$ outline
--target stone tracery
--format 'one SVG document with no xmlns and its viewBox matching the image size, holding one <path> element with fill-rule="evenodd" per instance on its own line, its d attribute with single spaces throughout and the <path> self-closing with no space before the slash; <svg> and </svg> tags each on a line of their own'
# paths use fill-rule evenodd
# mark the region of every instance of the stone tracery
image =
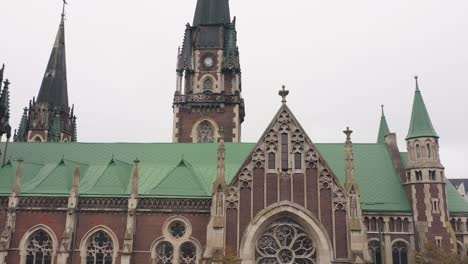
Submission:
<svg viewBox="0 0 468 264">
<path fill-rule="evenodd" d="M 310 264 L 315 264 L 317 260 L 317 252 L 316 245 L 313 240 L 297 222 L 288 217 L 283 217 L 273 222 L 266 230 L 256 243 L 256 264 L 267 264 L 280 263 L 285 264 L 289 263 Z"/>
</svg>

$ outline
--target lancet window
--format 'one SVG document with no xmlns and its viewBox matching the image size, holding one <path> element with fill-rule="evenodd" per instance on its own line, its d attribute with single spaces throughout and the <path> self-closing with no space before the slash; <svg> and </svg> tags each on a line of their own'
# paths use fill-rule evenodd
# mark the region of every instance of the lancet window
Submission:
<svg viewBox="0 0 468 264">
<path fill-rule="evenodd" d="M 403 242 L 400 241 L 393 244 L 392 251 L 393 264 L 408 264 L 408 250 L 407 245 Z"/>
<path fill-rule="evenodd" d="M 159 264 L 172 264 L 173 262 L 174 252 L 174 248 L 172 244 L 166 241 L 159 243 L 156 249 L 157 260 L 156 263 Z"/>
<path fill-rule="evenodd" d="M 382 264 L 382 250 L 383 246 L 379 241 L 373 240 L 369 242 L 368 246 L 371 253 L 371 257 L 374 263 L 377 264 Z"/>
<path fill-rule="evenodd" d="M 86 264 L 113 264 L 114 246 L 111 238 L 106 232 L 102 231 L 98 231 L 91 236 L 87 244 Z"/>
<path fill-rule="evenodd" d="M 26 252 L 26 264 L 51 264 L 52 262 L 53 247 L 53 243 L 51 238 L 48 233 L 43 230 L 38 230 L 32 234 L 28 242 Z"/>
</svg>

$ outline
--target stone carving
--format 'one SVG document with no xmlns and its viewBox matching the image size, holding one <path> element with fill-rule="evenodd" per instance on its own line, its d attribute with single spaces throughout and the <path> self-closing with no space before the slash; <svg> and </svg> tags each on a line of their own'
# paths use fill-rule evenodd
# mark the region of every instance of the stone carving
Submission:
<svg viewBox="0 0 468 264">
<path fill-rule="evenodd" d="M 127 210 L 128 206 L 128 199 L 126 198 L 80 198 L 78 203 L 80 208 L 112 208 L 123 209 Z"/>
<path fill-rule="evenodd" d="M 261 150 L 263 149 L 257 148 L 253 154 L 252 159 L 255 168 L 264 168 L 265 166 L 265 153 Z"/>
<path fill-rule="evenodd" d="M 175 95 L 174 98 L 174 103 L 176 104 L 189 103 L 187 102 L 198 103 L 205 103 L 209 102 L 216 103 L 220 102 L 224 103 L 237 104 L 243 103 L 242 99 L 241 99 L 240 95 L 232 95 L 212 94 L 194 94 L 190 95 Z"/>
<path fill-rule="evenodd" d="M 291 177 L 291 172 L 289 171 L 281 171 L 280 174 L 280 180 L 283 181 L 288 181 Z"/>
<path fill-rule="evenodd" d="M 184 209 L 189 210 L 194 209 L 209 210 L 211 209 L 212 199 L 165 199 L 143 198 L 139 198 L 138 208 L 145 209 L 159 210 L 164 209 Z"/>
<path fill-rule="evenodd" d="M 265 139 L 267 147 L 267 153 L 276 152 L 276 151 L 278 147 L 278 137 L 275 130 L 271 129 L 270 129 L 267 134 Z"/>
<path fill-rule="evenodd" d="M 289 126 L 291 122 L 291 119 L 289 113 L 285 110 L 283 110 L 280 114 L 278 121 L 280 125 L 279 129 L 281 134 L 283 133 L 287 133 L 289 130 Z"/>
<path fill-rule="evenodd" d="M 306 153 L 305 160 L 307 168 L 317 168 L 318 162 L 319 160 L 317 152 L 313 149 L 309 148 Z"/>
<path fill-rule="evenodd" d="M 241 173 L 239 177 L 240 186 L 241 190 L 243 188 L 247 188 L 251 189 L 252 187 L 252 174 L 250 170 L 246 168 L 244 168 Z"/>
<path fill-rule="evenodd" d="M 313 239 L 305 232 L 303 227 L 287 216 L 273 222 L 266 230 L 256 243 L 256 264 L 277 263 L 294 263 L 313 264 L 317 263 L 317 254 L 316 245 Z"/>
<path fill-rule="evenodd" d="M 332 185 L 332 177 L 330 173 L 327 169 L 323 169 L 320 174 L 319 180 L 319 184 L 320 190 L 325 189 L 331 189 Z"/>
<path fill-rule="evenodd" d="M 301 131 L 298 129 L 297 129 L 293 132 L 292 137 L 292 141 L 293 153 L 300 153 L 304 150 L 304 146 L 305 138 Z"/>
<path fill-rule="evenodd" d="M 344 192 L 334 183 L 333 194 L 334 192 L 334 199 L 333 197 L 334 205 L 334 210 L 337 211 L 344 211 L 346 210 L 347 198 Z"/>
<path fill-rule="evenodd" d="M 226 192 L 226 208 L 229 209 L 237 209 L 238 207 L 239 199 L 239 195 L 238 188 L 233 186 L 232 186 L 228 188 Z"/>
</svg>

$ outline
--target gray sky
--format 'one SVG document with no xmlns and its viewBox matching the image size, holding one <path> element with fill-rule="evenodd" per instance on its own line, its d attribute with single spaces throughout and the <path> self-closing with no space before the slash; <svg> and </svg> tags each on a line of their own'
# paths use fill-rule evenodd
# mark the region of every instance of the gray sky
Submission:
<svg viewBox="0 0 468 264">
<path fill-rule="evenodd" d="M 422 93 L 436 130 L 440 136 L 441 156 L 449 177 L 468 177 L 464 164 L 468 160 L 467 121 L 468 111 L 466 107 L 468 82 L 468 2 L 464 0 L 400 0 L 386 1 L 364 0 L 345 1 L 337 0 L 298 0 L 290 1 L 268 0 L 231 0 L 231 15 L 237 15 L 238 44 L 240 48 L 243 79 L 243 93 L 246 103 L 246 117 L 243 127 L 243 142 L 256 142 L 280 105 L 277 93 L 283 82 L 291 92 L 287 102 L 314 142 L 343 142 L 345 137 L 342 131 L 348 125 L 354 130 L 353 142 L 375 142 L 380 118 L 380 105 L 385 104 L 387 118 L 391 130 L 397 133 L 402 151 L 409 124 L 414 90 L 413 74 L 419 74 Z M 66 30 L 69 101 L 74 104 L 78 118 L 78 140 L 84 142 L 171 142 L 172 124 L 172 98 L 175 88 L 175 69 L 177 48 L 182 42 L 185 23 L 192 21 L 196 0 L 163 1 L 159 0 L 126 1 L 122 0 L 68 0 Z M 17 128 L 22 111 L 32 97 L 37 95 L 58 27 L 61 9 L 61 0 L 28 0 L 16 1 L 0 0 L 1 22 L 0 61 L 7 63 L 5 76 L 11 80 L 11 99 L 12 127 Z"/>
</svg>

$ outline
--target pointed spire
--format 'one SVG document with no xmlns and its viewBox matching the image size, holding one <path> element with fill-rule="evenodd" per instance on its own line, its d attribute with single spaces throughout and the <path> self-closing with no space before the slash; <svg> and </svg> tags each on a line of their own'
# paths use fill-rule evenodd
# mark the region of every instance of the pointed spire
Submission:
<svg viewBox="0 0 468 264">
<path fill-rule="evenodd" d="M 382 111 L 382 112 L 379 129 L 377 141 L 378 144 L 384 144 L 386 136 L 390 133 L 389 127 L 387 122 L 386 119 L 384 111 L 384 105 L 381 105 Z"/>
<path fill-rule="evenodd" d="M 346 135 L 345 148 L 345 169 L 346 177 L 345 186 L 345 190 L 349 193 L 354 186 L 356 192 L 357 186 L 355 175 L 355 168 L 354 161 L 353 146 L 351 138 L 351 134 L 354 132 L 348 128 L 347 126 L 347 129 L 342 132 Z"/>
<path fill-rule="evenodd" d="M 77 129 L 76 118 L 77 120 L 76 116 L 73 116 L 72 123 L 72 129 L 71 142 L 77 142 Z"/>
<path fill-rule="evenodd" d="M 28 127 L 28 108 L 25 107 L 23 110 L 24 111 L 18 128 L 16 135 L 14 139 L 15 142 L 25 142 L 26 140 L 26 134 Z"/>
<path fill-rule="evenodd" d="M 410 126 L 408 134 L 406 140 L 420 137 L 431 137 L 438 138 L 438 136 L 434 129 L 428 112 L 419 88 L 418 80 L 418 76 L 415 76 L 416 86 L 415 95 L 414 99 Z"/>
<path fill-rule="evenodd" d="M 3 78 L 4 74 L 5 64 L 3 64 L 1 69 L 0 70 L 0 89 L 2 88 Z"/>
<path fill-rule="evenodd" d="M 7 78 L 4 82 L 4 87 L 2 91 L 1 90 L 0 101 L 0 108 L 2 111 L 5 117 L 4 122 L 5 125 L 8 124 L 9 119 L 10 115 L 10 102 L 9 89 L 9 85 L 10 83 L 8 79 Z"/>
<path fill-rule="evenodd" d="M 210 25 L 225 24 L 230 23 L 230 19 L 229 0 L 198 0 L 197 3 L 193 24 L 194 26 L 205 25 Z"/>
<path fill-rule="evenodd" d="M 212 192 L 214 193 L 218 191 L 223 191 L 226 185 L 225 172 L 225 160 L 226 150 L 224 140 L 224 129 L 222 126 L 219 132 L 219 139 L 217 157 L 218 161 L 217 166 L 217 177 L 215 183 L 213 184 L 213 188 Z M 219 188 L 223 189 L 219 190 Z"/>
<path fill-rule="evenodd" d="M 64 12 L 66 3 L 64 0 L 64 7 L 61 16 L 61 20 L 59 28 L 49 60 L 38 95 L 37 102 L 42 103 L 49 103 L 55 106 L 61 106 L 68 107 L 67 75 L 66 66 L 65 41 L 65 23 L 64 25 L 65 16 Z"/>
</svg>

